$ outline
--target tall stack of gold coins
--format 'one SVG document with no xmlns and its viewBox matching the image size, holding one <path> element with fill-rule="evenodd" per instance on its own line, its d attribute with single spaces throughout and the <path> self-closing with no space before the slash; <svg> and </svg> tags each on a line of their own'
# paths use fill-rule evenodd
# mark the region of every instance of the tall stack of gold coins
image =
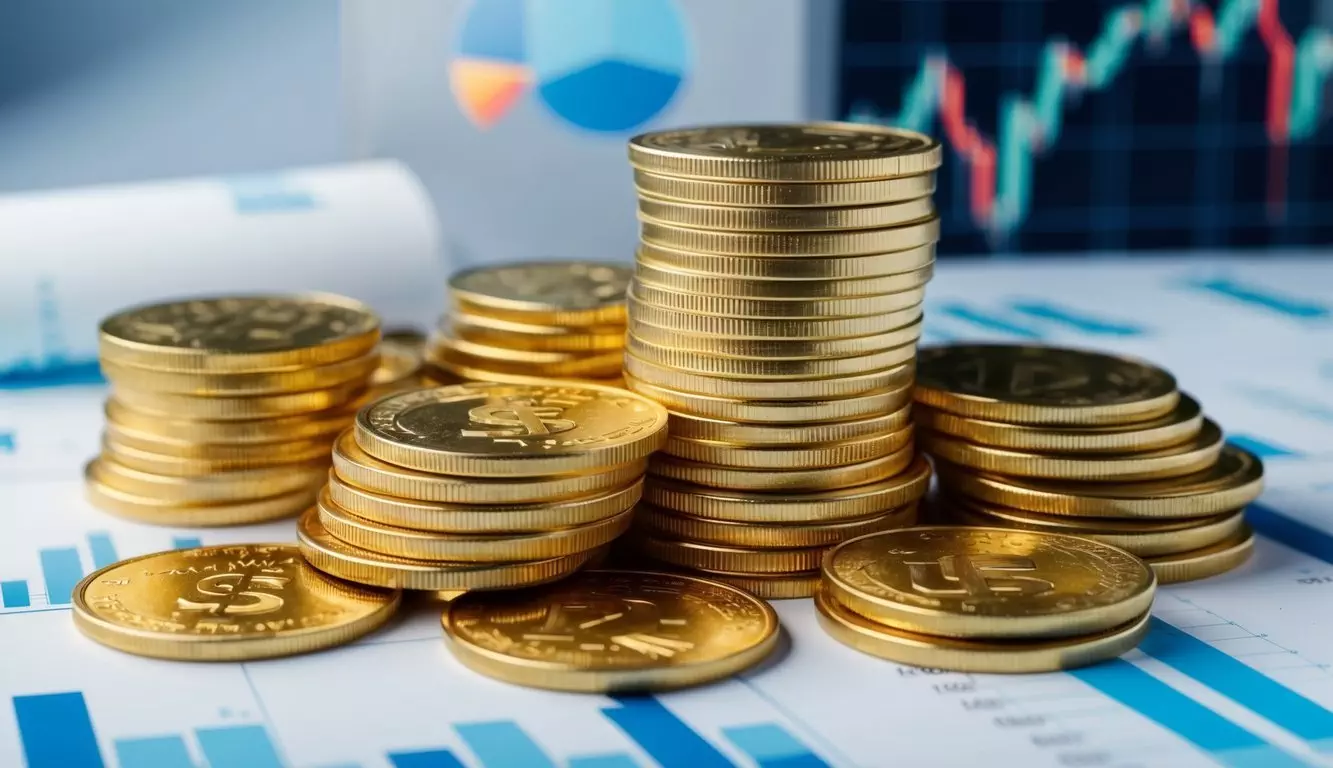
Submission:
<svg viewBox="0 0 1333 768">
<path fill-rule="evenodd" d="M 310 506 L 327 472 L 331 442 L 351 422 L 379 365 L 379 319 L 367 306 L 338 296 L 313 295 L 285 297 L 238 297 L 189 300 L 132 308 L 107 318 L 101 325 L 99 351 L 102 371 L 111 384 L 102 454 L 86 467 L 86 489 L 93 504 L 109 512 L 142 521 L 179 526 L 243 524 L 293 515 Z"/>
<path fill-rule="evenodd" d="M 619 386 L 625 333 L 625 291 L 631 271 L 624 265 L 577 261 L 553 261 L 483 267 L 458 272 L 449 281 L 452 309 L 443 319 L 428 352 L 432 364 L 445 376 L 436 376 L 443 384 L 463 380 L 539 384 L 554 379 L 587 381 Z"/>
<path fill-rule="evenodd" d="M 635 543 L 651 558 L 776 598 L 810 596 L 818 582 L 818 564 L 831 545 L 866 532 L 910 525 L 929 480 L 928 464 L 915 456 L 909 410 L 925 283 L 930 279 L 939 225 L 931 198 L 942 150 L 931 137 L 880 127 L 828 123 L 707 127 L 645 134 L 629 142 L 643 229 L 630 291 L 625 377 L 627 387 L 664 405 L 671 413 L 670 440 L 650 465 Z"/>
<path fill-rule="evenodd" d="M 1263 468 L 1258 458 L 1238 447 L 1225 444 L 1219 426 L 1204 416 L 1198 402 L 1180 391 L 1170 373 L 1143 361 L 1086 351 L 1037 346 L 964 344 L 922 350 L 919 365 L 916 414 L 920 443 L 933 459 L 948 512 L 964 523 L 1084 536 L 1122 548 L 1145 559 L 1163 583 L 1202 578 L 1227 571 L 1246 561 L 1253 547 L 1253 535 L 1244 522 L 1243 509 L 1261 491 Z"/>
<path fill-rule="evenodd" d="M 353 428 L 340 435 L 333 449 L 333 469 L 315 507 L 304 514 L 297 529 L 301 550 L 311 565 L 331 575 L 373 586 L 446 592 L 526 586 L 565 577 L 592 560 L 629 526 L 632 511 L 640 497 L 647 456 L 664 441 L 667 415 L 659 405 L 621 389 L 569 382 L 543 385 L 475 383 L 404 392 L 379 400 L 360 411 Z"/>
<path fill-rule="evenodd" d="M 837 546 L 822 565 L 823 579 L 815 599 L 819 623 L 834 638 L 865 653 L 916 666 L 975 672 L 1041 672 L 1087 665 L 1119 656 L 1137 645 L 1147 632 L 1157 581 L 1150 567 L 1123 550 L 1084 538 L 1055 534 L 987 528 L 925 526 L 870 535 Z"/>
</svg>

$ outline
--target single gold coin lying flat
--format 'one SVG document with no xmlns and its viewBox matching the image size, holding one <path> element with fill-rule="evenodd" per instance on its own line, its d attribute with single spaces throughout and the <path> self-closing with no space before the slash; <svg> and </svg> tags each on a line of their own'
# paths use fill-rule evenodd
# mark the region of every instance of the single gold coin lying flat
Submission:
<svg viewBox="0 0 1333 768">
<path fill-rule="evenodd" d="M 808 598 L 814 595 L 821 581 L 822 575 L 817 569 L 801 573 L 781 574 L 757 574 L 697 569 L 688 569 L 687 574 L 721 582 L 745 591 L 756 597 L 766 600 L 799 599 Z M 675 566 L 665 566 L 677 572 L 683 569 Z"/>
<path fill-rule="evenodd" d="M 297 535 L 301 553 L 312 566 L 331 575 L 361 584 L 402 589 L 436 591 L 464 591 L 478 589 L 509 589 L 540 584 L 566 577 L 587 563 L 598 552 L 584 552 L 567 556 L 527 562 L 491 563 L 469 563 L 423 560 L 385 555 L 348 544 L 330 534 L 319 521 L 318 511 L 312 507 L 298 520 Z"/>
<path fill-rule="evenodd" d="M 913 503 L 896 509 L 863 517 L 830 521 L 766 523 L 728 521 L 677 514 L 646 505 L 641 506 L 636 513 L 636 526 L 653 536 L 729 546 L 780 549 L 832 545 L 861 535 L 913 525 L 917 519 L 917 506 Z"/>
<path fill-rule="evenodd" d="M 101 371 L 113 386 L 137 390 L 201 396 L 218 395 L 232 397 L 300 392 L 358 384 L 364 385 L 380 363 L 379 353 L 373 350 L 357 357 L 316 366 L 280 371 L 233 372 L 227 373 L 163 371 L 116 363 L 111 359 L 101 361 Z"/>
<path fill-rule="evenodd" d="M 1216 462 L 1201 471 L 1171 479 L 1121 483 L 1042 480 L 979 473 L 944 462 L 935 463 L 941 486 L 989 503 L 1046 514 L 1085 517 L 1166 519 L 1202 517 L 1241 508 L 1258 498 L 1263 486 L 1263 466 L 1260 460 L 1248 451 L 1229 444 L 1223 446 Z"/>
<path fill-rule="evenodd" d="M 633 280 L 630 289 L 639 300 L 652 306 L 685 312 L 744 318 L 844 318 L 887 313 L 906 309 L 920 305 L 924 300 L 924 288 L 919 287 L 897 292 L 872 295 L 823 298 L 768 298 L 734 297 L 675 290 Z"/>
<path fill-rule="evenodd" d="M 593 326 L 548 325 L 528 322 L 521 322 L 468 313 L 456 312 L 449 317 L 448 333 L 443 334 L 472 342 L 518 349 L 561 351 L 613 350 L 623 345 L 624 323 Z"/>
<path fill-rule="evenodd" d="M 105 462 L 104 458 L 85 467 L 85 494 L 90 504 L 113 515 L 140 522 L 178 527 L 206 527 L 250 524 L 274 520 L 295 515 L 313 503 L 318 489 L 314 486 L 252 499 L 203 503 L 187 503 L 171 497 L 154 497 L 121 490 L 102 481 L 93 466 Z"/>
<path fill-rule="evenodd" d="M 933 264 L 901 274 L 850 279 L 823 279 L 791 280 L 736 277 L 724 277 L 686 270 L 675 269 L 647 258 L 640 258 L 636 263 L 635 281 L 641 285 L 694 294 L 767 300 L 823 300 L 839 298 L 876 296 L 920 289 L 928 283 L 933 274 Z"/>
<path fill-rule="evenodd" d="M 659 453 L 650 459 L 648 471 L 653 475 L 714 488 L 750 491 L 821 491 L 880 481 L 901 472 L 911 464 L 915 455 L 915 448 L 908 446 L 886 456 L 859 463 L 820 469 L 782 469 L 778 470 L 731 468 L 691 461 Z"/>
<path fill-rule="evenodd" d="M 681 353 L 703 354 L 712 357 L 748 358 L 752 361 L 791 361 L 804 362 L 829 358 L 843 358 L 877 354 L 888 349 L 908 347 L 913 349 L 922 332 L 922 324 L 920 320 L 906 326 L 886 332 L 854 337 L 822 339 L 733 339 L 704 334 L 689 333 L 660 327 L 641 322 L 636 319 L 630 322 L 628 339 L 633 338 L 645 343 L 677 350 Z"/>
<path fill-rule="evenodd" d="M 116 450 L 130 449 L 163 457 L 161 461 L 176 464 L 175 459 L 196 460 L 218 469 L 260 467 L 288 461 L 294 456 L 298 460 L 316 460 L 327 452 L 333 435 L 307 439 L 251 444 L 198 442 L 139 430 L 122 426 L 110 420 L 104 426 L 107 443 Z M 140 461 L 158 461 L 154 458 L 141 458 Z"/>
<path fill-rule="evenodd" d="M 790 445 L 842 442 L 900 431 L 911 424 L 911 407 L 905 407 L 893 411 L 865 418 L 821 423 L 769 425 L 720 420 L 671 411 L 669 428 L 671 436 L 684 439 L 705 440 L 751 446 Z"/>
<path fill-rule="evenodd" d="M 442 618 L 450 649 L 461 662 L 477 672 L 509 682 L 541 688 L 587 692 L 663 690 L 691 686 L 731 676 L 761 661 L 778 645 L 779 622 L 772 608 L 756 597 L 722 583 L 677 574 L 606 570 L 586 571 L 557 584 L 518 592 L 489 595 L 465 595 L 449 603 Z"/>
<path fill-rule="evenodd" d="M 934 193 L 936 184 L 933 173 L 894 178 L 850 182 L 817 184 L 801 183 L 762 183 L 715 181 L 685 178 L 655 174 L 635 169 L 634 174 L 635 186 L 640 195 L 657 199 L 728 206 L 777 207 L 839 207 L 890 203 L 928 197 Z"/>
<path fill-rule="evenodd" d="M 285 442 L 308 439 L 330 438 L 350 425 L 355 415 L 356 408 L 340 408 L 308 415 L 262 419 L 223 421 L 164 417 L 129 407 L 113 397 L 106 400 L 105 413 L 108 423 L 146 435 L 198 443 L 244 445 Z"/>
<path fill-rule="evenodd" d="M 1092 425 L 1067 427 L 1018 425 L 962 417 L 932 408 L 918 407 L 915 412 L 917 423 L 925 428 L 983 445 L 1021 450 L 1067 453 L 1119 453 L 1160 449 L 1188 441 L 1199 433 L 1203 424 L 1203 413 L 1197 401 L 1182 394 L 1174 410 L 1165 416 L 1124 425 Z"/>
<path fill-rule="evenodd" d="M 626 353 L 625 358 L 625 371 L 628 377 L 659 386 L 690 393 L 749 401 L 784 400 L 797 400 L 802 401 L 844 398 L 903 387 L 911 382 L 913 377 L 913 365 L 909 362 L 862 374 L 810 379 L 793 379 L 731 378 L 693 373 L 648 361 L 632 353 Z"/>
<path fill-rule="evenodd" d="M 398 591 L 370 588 L 333 579 L 306 564 L 296 546 L 288 544 L 249 544 L 204 547 L 157 553 L 122 561 L 93 572 L 75 587 L 72 600 L 74 622 L 80 631 L 99 643 L 126 652 L 158 658 L 203 661 L 239 661 L 297 654 L 347 643 L 380 627 L 396 613 L 401 597 Z"/>
<path fill-rule="evenodd" d="M 349 429 L 335 441 L 332 453 L 334 472 L 346 483 L 374 492 L 400 498 L 439 503 L 485 505 L 511 505 L 553 502 L 601 494 L 626 485 L 643 476 L 647 461 L 641 460 L 607 468 L 600 472 L 517 478 L 480 478 L 453 476 L 414 470 L 383 462 L 366 453 L 355 441 Z"/>
<path fill-rule="evenodd" d="M 597 325 L 624 321 L 624 295 L 631 272 L 627 265 L 581 261 L 548 261 L 473 268 L 456 273 L 449 280 L 450 291 L 455 300 L 469 312 L 522 321 L 563 325 Z"/>
<path fill-rule="evenodd" d="M 1125 624 L 1092 634 L 1059 638 L 996 640 L 980 640 L 940 637 L 915 633 L 887 626 L 868 619 L 844 607 L 831 597 L 826 589 L 821 588 L 815 595 L 816 615 L 822 628 L 837 641 L 861 652 L 902 664 L 963 672 L 994 673 L 1030 673 L 1055 671 L 1089 665 L 1117 657 L 1136 647 L 1148 632 L 1150 615 L 1145 614 Z"/>
<path fill-rule="evenodd" d="M 628 299 L 631 315 L 637 322 L 686 333 L 708 334 L 737 339 L 815 339 L 849 337 L 885 333 L 911 325 L 921 318 L 922 312 L 919 306 L 878 314 L 838 318 L 778 318 L 730 317 L 710 314 L 683 312 L 677 309 L 655 305 L 630 292 Z"/>
<path fill-rule="evenodd" d="M 901 226 L 927 219 L 936 213 L 933 203 L 929 197 L 883 204 L 837 207 L 801 208 L 720 206 L 661 200 L 648 197 L 639 197 L 639 216 L 641 220 L 673 226 L 740 232 L 803 232 L 821 230 L 854 230 Z"/>
<path fill-rule="evenodd" d="M 103 437 L 102 445 L 103 453 L 119 463 L 142 472 L 177 477 L 192 477 L 239 470 L 258 469 L 291 464 L 308 464 L 329 455 L 329 443 L 320 441 L 302 441 L 291 444 L 271 444 L 272 453 L 243 456 L 234 455 L 227 458 L 215 458 L 180 456 L 148 450 L 129 444 L 107 431 Z"/>
<path fill-rule="evenodd" d="M 696 375 L 745 380 L 766 379 L 788 381 L 801 381 L 863 375 L 910 363 L 915 359 L 916 346 L 910 343 L 899 347 L 877 350 L 867 354 L 847 357 L 788 360 L 768 358 L 738 358 L 651 344 L 632 334 L 627 339 L 626 351 L 639 359 L 657 366 L 661 366 Z"/>
<path fill-rule="evenodd" d="M 171 419 L 194 419 L 228 421 L 262 419 L 312 414 L 346 406 L 354 410 L 365 393 L 364 381 L 327 389 L 285 394 L 231 397 L 189 395 L 146 391 L 121 387 L 113 388 L 113 398 L 138 411 Z"/>
<path fill-rule="evenodd" d="M 86 475 L 103 486 L 128 495 L 161 500 L 165 503 L 184 505 L 201 505 L 251 501 L 317 487 L 327 472 L 327 462 L 317 461 L 304 466 L 300 465 L 216 473 L 193 477 L 159 475 L 134 469 L 121 464 L 109 456 L 102 456 L 87 464 Z"/>
<path fill-rule="evenodd" d="M 1122 550 L 1079 537 L 988 528 L 949 526 L 925 526 L 868 535 L 840 544 L 822 565 L 829 599 L 870 620 L 906 631 L 936 636 L 979 638 L 1053 637 L 1091 634 L 1124 624 L 1149 611 L 1158 582 L 1143 562 Z"/>
<path fill-rule="evenodd" d="M 907 469 L 886 479 L 855 486 L 800 493 L 775 491 L 751 492 L 712 488 L 655 477 L 646 486 L 643 500 L 657 507 L 696 517 L 721 521 L 776 524 L 829 522 L 860 518 L 883 513 L 916 501 L 925 495 L 932 471 L 924 458 L 917 456 Z"/>
<path fill-rule="evenodd" d="M 751 255 L 741 258 L 728 254 L 701 253 L 641 241 L 637 252 L 639 261 L 649 261 L 667 268 L 729 278 L 799 280 L 834 280 L 881 277 L 912 272 L 933 265 L 935 258 L 934 242 L 905 250 L 852 256 L 805 256 L 798 258 L 787 256 L 770 257 Z"/>
<path fill-rule="evenodd" d="M 468 341 L 439 337 L 435 341 L 430 353 L 432 359 L 442 364 L 476 368 L 483 368 L 516 375 L 541 375 L 563 378 L 582 378 L 617 375 L 622 365 L 623 355 L 620 350 L 586 353 L 528 350 L 486 345 Z"/>
<path fill-rule="evenodd" d="M 924 220 L 901 226 L 840 231 L 778 232 L 729 232 L 699 229 L 670 225 L 651 220 L 641 220 L 641 237 L 644 242 L 666 248 L 692 252 L 744 256 L 787 257 L 868 255 L 909 250 L 938 242 L 940 234 L 940 221 L 938 215 Z"/>
<path fill-rule="evenodd" d="M 766 549 L 728 546 L 647 535 L 635 532 L 632 542 L 642 554 L 659 561 L 682 567 L 695 569 L 757 573 L 789 573 L 807 571 L 818 568 L 821 561 L 831 548 L 827 546 L 783 549 Z"/>
<path fill-rule="evenodd" d="M 165 371 L 226 372 L 277 371 L 331 363 L 369 353 L 378 341 L 380 326 L 377 315 L 365 305 L 343 297 L 325 294 L 204 298 L 135 307 L 110 316 L 100 326 L 99 355 L 104 361 Z"/>
<path fill-rule="evenodd" d="M 673 411 L 738 422 L 762 424 L 789 424 L 833 421 L 866 417 L 881 413 L 895 411 L 910 403 L 912 392 L 910 366 L 906 366 L 902 381 L 899 385 L 852 396 L 804 400 L 749 400 L 694 393 L 643 381 L 630 374 L 624 377 L 627 388 L 661 403 Z"/>
<path fill-rule="evenodd" d="M 1009 423 L 1053 425 L 1091 425 L 1122 424 L 1157 418 L 1173 411 L 1179 398 L 1174 377 L 1158 367 L 1135 359 L 1066 348 L 997 344 L 961 344 L 921 349 L 916 399 L 923 404 L 962 416 Z"/>
<path fill-rule="evenodd" d="M 637 169 L 651 173 L 692 178 L 743 181 L 814 182 L 851 181 L 912 176 L 933 172 L 943 161 L 940 143 L 926 135 L 901 129 L 851 123 L 815 122 L 791 124 L 721 125 L 652 132 L 632 137 L 629 143 L 630 163 Z"/>
<path fill-rule="evenodd" d="M 1072 453 L 1035 453 L 983 446 L 923 430 L 919 437 L 923 450 L 944 460 L 980 471 L 1025 477 L 1089 480 L 1143 480 L 1177 477 L 1206 469 L 1216 462 L 1224 443 L 1220 428 L 1212 421 L 1205 419 L 1200 432 L 1187 442 L 1151 451 L 1123 453 L 1082 454 Z"/>
<path fill-rule="evenodd" d="M 1246 525 L 1237 533 L 1225 540 L 1204 548 L 1173 554 L 1145 558 L 1145 562 L 1155 572 L 1160 583 L 1168 584 L 1202 579 L 1221 574 L 1237 568 L 1251 557 L 1254 546 L 1254 534 Z"/>
<path fill-rule="evenodd" d="M 872 460 L 911 446 L 913 430 L 910 426 L 896 432 L 837 443 L 830 443 L 799 446 L 744 446 L 720 442 L 669 437 L 661 452 L 686 460 L 725 467 L 757 469 L 821 468 L 845 466 Z"/>
</svg>

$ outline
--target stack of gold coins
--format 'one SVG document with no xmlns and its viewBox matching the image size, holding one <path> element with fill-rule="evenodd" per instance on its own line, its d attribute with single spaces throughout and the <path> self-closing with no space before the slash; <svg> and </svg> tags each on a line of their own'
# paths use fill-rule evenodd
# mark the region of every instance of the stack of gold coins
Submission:
<svg viewBox="0 0 1333 768">
<path fill-rule="evenodd" d="M 367 402 L 398 392 L 428 385 L 425 374 L 425 354 L 424 339 L 402 334 L 391 335 L 386 333 L 377 346 L 380 357 L 379 365 L 370 377 L 369 384 L 370 393 Z"/>
<path fill-rule="evenodd" d="M 1225 443 L 1219 426 L 1204 417 L 1199 403 L 1179 390 L 1171 374 L 1144 361 L 1085 351 L 1037 346 L 965 344 L 926 349 L 920 355 L 916 416 L 921 444 L 934 459 L 942 494 L 941 505 L 960 522 L 1084 536 L 1127 549 L 1151 565 L 1162 583 L 1201 578 L 1228 571 L 1248 559 L 1254 538 L 1243 519 L 1243 507 L 1258 496 L 1262 486 L 1262 463 L 1250 453 Z"/>
<path fill-rule="evenodd" d="M 576 380 L 619 386 L 623 357 L 625 326 L 625 290 L 631 274 L 627 266 L 605 263 L 552 261 L 477 268 L 456 273 L 449 282 L 452 304 L 427 352 L 440 382 L 477 381 L 541 384 L 553 379 Z"/>
<path fill-rule="evenodd" d="M 829 547 L 855 535 L 914 523 L 916 503 L 929 483 L 929 466 L 915 457 L 910 412 L 916 340 L 920 337 L 924 288 L 932 273 L 939 224 L 931 198 L 942 153 L 937 141 L 917 133 L 871 126 L 819 123 L 804 125 L 719 126 L 644 134 L 629 142 L 642 226 L 634 280 L 631 284 L 625 371 L 626 387 L 662 403 L 671 413 L 671 439 L 651 464 L 637 543 L 650 557 L 775 598 L 810 596 L 818 582 L 818 565 Z"/>
<path fill-rule="evenodd" d="M 1116 657 L 1136 646 L 1149 629 L 1149 613 L 1158 580 L 1141 560 L 1115 547 L 1080 537 L 990 528 L 929 526 L 869 535 L 838 546 L 823 563 L 823 579 L 815 599 L 819 624 L 836 639 L 866 653 L 910 665 L 970 672 L 1041 672 L 1081 666 Z"/>
<path fill-rule="evenodd" d="M 398 393 L 361 409 L 352 428 L 339 437 L 333 449 L 333 469 L 315 507 L 304 514 L 297 529 L 303 554 L 313 566 L 331 575 L 373 586 L 446 592 L 526 586 L 565 577 L 592 560 L 629 526 L 632 511 L 640 497 L 647 456 L 665 440 L 666 413 L 659 405 L 625 391 L 596 385 L 570 383 L 546 385 L 475 383 Z"/>
<path fill-rule="evenodd" d="M 327 472 L 331 441 L 351 422 L 379 365 L 379 319 L 368 307 L 340 296 L 313 295 L 286 297 L 239 297 L 190 300 L 133 308 L 109 317 L 101 324 L 99 348 L 102 370 L 111 385 L 102 453 L 86 467 L 86 489 L 93 504 L 112 513 L 143 521 L 180 526 L 243 524 L 296 514 L 310 505 Z"/>
</svg>

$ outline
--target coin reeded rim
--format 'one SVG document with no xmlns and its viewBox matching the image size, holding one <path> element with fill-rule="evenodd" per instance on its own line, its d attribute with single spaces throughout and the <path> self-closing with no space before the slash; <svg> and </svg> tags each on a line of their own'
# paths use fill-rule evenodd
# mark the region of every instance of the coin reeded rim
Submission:
<svg viewBox="0 0 1333 768">
<path fill-rule="evenodd" d="M 841 519 L 772 522 L 734 521 L 688 515 L 649 505 L 640 505 L 636 517 L 636 525 L 649 533 L 664 538 L 686 540 L 707 544 L 764 549 L 779 549 L 833 545 L 857 536 L 913 525 L 917 519 L 917 503 L 910 502 L 902 506 L 858 517 Z"/>
<path fill-rule="evenodd" d="M 832 545 L 770 549 L 729 546 L 655 536 L 634 532 L 633 543 L 639 551 L 651 558 L 677 566 L 708 570 L 748 572 L 753 573 L 787 573 L 808 571 L 817 568 L 827 553 L 833 549 Z"/>
<path fill-rule="evenodd" d="M 631 332 L 627 337 L 626 352 L 644 361 L 694 375 L 743 380 L 803 381 L 860 375 L 895 367 L 914 361 L 916 356 L 916 345 L 912 341 L 897 347 L 878 349 L 867 353 L 844 357 L 827 357 L 790 360 L 768 357 L 733 357 L 651 343 Z"/>
<path fill-rule="evenodd" d="M 756 574 L 681 567 L 666 565 L 675 572 L 683 572 L 687 575 L 697 575 L 701 577 L 729 584 L 764 600 L 779 600 L 808 598 L 813 596 L 821 581 L 821 573 L 817 570 L 786 574 Z"/>
<path fill-rule="evenodd" d="M 159 371 L 120 363 L 110 359 L 102 360 L 100 364 L 103 375 L 113 386 L 144 391 L 200 396 L 218 396 L 237 397 L 293 393 L 347 386 L 365 386 L 381 361 L 381 353 L 374 349 L 358 356 L 319 365 L 283 371 L 253 371 L 220 373 L 202 372 Z"/>
<path fill-rule="evenodd" d="M 85 496 L 91 505 L 115 516 L 139 522 L 177 527 L 206 527 L 254 524 L 293 516 L 310 505 L 316 497 L 317 485 L 245 500 L 184 503 L 172 498 L 151 497 L 124 491 L 108 485 L 92 474 L 94 461 L 85 466 Z"/>
<path fill-rule="evenodd" d="M 791 445 L 839 442 L 898 431 L 911 423 L 912 407 L 908 406 L 866 417 L 826 422 L 800 423 L 784 423 L 775 425 L 748 423 L 712 418 L 669 410 L 669 434 L 673 437 L 713 441 L 744 445 Z"/>
<path fill-rule="evenodd" d="M 650 475 L 716 488 L 750 491 L 772 491 L 783 492 L 816 491 L 879 481 L 899 473 L 911 464 L 916 455 L 914 446 L 907 446 L 885 456 L 859 463 L 820 469 L 805 468 L 776 470 L 764 469 L 730 468 L 686 460 L 660 453 L 651 458 L 648 469 Z"/>
<path fill-rule="evenodd" d="M 344 407 L 302 415 L 245 420 L 205 420 L 155 415 L 123 403 L 113 396 L 105 401 L 104 412 L 107 421 L 123 428 L 171 439 L 216 444 L 243 445 L 261 444 L 327 437 L 332 437 L 350 425 L 357 409 Z"/>
<path fill-rule="evenodd" d="M 643 381 L 626 372 L 624 378 L 626 387 L 676 410 L 707 417 L 723 419 L 745 423 L 770 424 L 824 422 L 863 417 L 901 408 L 911 402 L 912 386 L 910 379 L 900 386 L 884 388 L 850 396 L 803 400 L 747 400 L 694 393 Z"/>
<path fill-rule="evenodd" d="M 896 452 L 912 445 L 914 427 L 910 425 L 894 432 L 835 443 L 805 445 L 749 446 L 713 441 L 670 437 L 661 450 L 670 455 L 696 462 L 736 468 L 783 470 L 794 467 L 817 469 L 857 464 Z"/>
<path fill-rule="evenodd" d="M 863 336 L 820 339 L 735 339 L 669 329 L 636 320 L 629 324 L 629 335 L 622 342 L 632 337 L 646 343 L 694 353 L 722 357 L 748 358 L 760 360 L 794 360 L 799 361 L 861 356 L 875 353 L 881 350 L 912 345 L 913 349 L 922 335 L 923 321 L 919 319 L 904 327 L 881 333 L 874 333 Z"/>
<path fill-rule="evenodd" d="M 368 398 L 365 382 L 357 381 L 349 384 L 305 392 L 229 397 L 215 397 L 144 391 L 128 387 L 112 387 L 112 396 L 127 406 L 151 415 L 159 415 L 174 419 L 196 419 L 232 421 L 313 415 L 337 408 L 357 408 Z"/>
<path fill-rule="evenodd" d="M 689 228 L 659 222 L 655 220 L 641 220 L 640 235 L 643 242 L 688 252 L 729 255 L 739 257 L 760 256 L 768 258 L 802 258 L 810 256 L 854 256 L 907 251 L 937 242 L 940 235 L 940 218 L 937 213 L 929 218 L 898 226 L 873 229 L 784 232 L 730 232 Z"/>
<path fill-rule="evenodd" d="M 250 501 L 298 490 L 317 487 L 327 470 L 327 462 L 318 461 L 305 465 L 294 465 L 216 473 L 193 477 L 159 475 L 127 467 L 108 455 L 100 455 L 85 464 L 85 475 L 114 490 L 147 498 L 159 499 L 188 506 Z"/>
<path fill-rule="evenodd" d="M 922 304 L 925 297 L 924 285 L 891 292 L 850 296 L 816 297 L 734 297 L 670 287 L 642 281 L 636 277 L 631 280 L 629 290 L 643 303 L 659 308 L 727 317 L 761 319 L 836 319 L 881 314 L 908 309 Z"/>
<path fill-rule="evenodd" d="M 469 277 L 478 273 L 503 269 L 518 269 L 536 267 L 572 267 L 609 268 L 622 271 L 627 280 L 631 272 L 628 264 L 619 262 L 599 262 L 579 260 L 552 260 L 509 263 L 502 265 L 477 266 L 455 272 L 449 279 L 448 286 L 451 295 L 459 304 L 470 305 L 481 312 L 510 317 L 505 319 L 529 319 L 535 322 L 557 325 L 593 325 L 622 322 L 625 314 L 623 296 L 614 296 L 582 306 L 563 305 L 532 299 L 499 296 L 467 288 L 465 284 Z"/>
<path fill-rule="evenodd" d="M 930 196 L 936 191 L 936 176 L 932 173 L 881 179 L 829 183 L 777 182 L 761 183 L 698 179 L 659 174 L 635 168 L 634 175 L 636 190 L 641 197 L 663 200 L 729 206 L 775 207 L 782 208 L 833 207 L 882 204 Z"/>
<path fill-rule="evenodd" d="M 1232 536 L 1211 546 L 1180 553 L 1144 558 L 1146 562 L 1156 575 L 1160 583 L 1169 584 L 1202 579 L 1223 574 L 1241 565 L 1252 556 L 1256 536 L 1248 526 L 1243 526 L 1241 530 Z"/>
<path fill-rule="evenodd" d="M 650 362 L 627 350 L 625 357 L 625 372 L 627 383 L 630 377 L 665 388 L 695 394 L 745 401 L 797 401 L 842 399 L 900 387 L 911 383 L 914 376 L 914 366 L 910 360 L 891 367 L 860 374 L 811 379 L 724 378 L 720 376 L 697 374 Z"/>
<path fill-rule="evenodd" d="M 833 279 L 789 279 L 721 276 L 660 263 L 641 254 L 636 260 L 635 279 L 641 284 L 667 290 L 736 298 L 760 299 L 769 301 L 850 298 L 899 293 L 924 288 L 934 275 L 934 262 L 913 270 L 894 275 Z"/>
<path fill-rule="evenodd" d="M 700 253 L 641 240 L 636 253 L 636 259 L 650 261 L 667 267 L 720 277 L 789 280 L 824 279 L 830 280 L 854 278 L 883 277 L 908 273 L 934 264 L 936 249 L 934 242 L 903 250 L 852 256 L 815 256 L 795 258 L 788 256 L 771 257 L 754 255 L 741 258 L 725 254 Z"/>
<path fill-rule="evenodd" d="M 641 221 L 660 223 L 666 225 L 711 230 L 750 232 L 797 232 L 858 230 L 909 225 L 928 218 L 935 213 L 935 207 L 930 197 L 872 204 L 823 207 L 725 206 L 659 199 L 641 195 L 638 200 L 638 215 Z"/>
</svg>

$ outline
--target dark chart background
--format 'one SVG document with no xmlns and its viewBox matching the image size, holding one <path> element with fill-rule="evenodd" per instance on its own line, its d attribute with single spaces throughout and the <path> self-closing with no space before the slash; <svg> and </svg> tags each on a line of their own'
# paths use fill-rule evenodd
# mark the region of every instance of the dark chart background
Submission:
<svg viewBox="0 0 1333 768">
<path fill-rule="evenodd" d="M 1333 0 L 1146 0 L 845 0 L 840 105 L 847 119 L 907 125 L 939 136 L 948 149 L 936 197 L 945 220 L 942 253 L 1106 251 L 1319 245 L 1333 244 L 1333 133 L 1329 71 L 1333 65 Z"/>
</svg>

